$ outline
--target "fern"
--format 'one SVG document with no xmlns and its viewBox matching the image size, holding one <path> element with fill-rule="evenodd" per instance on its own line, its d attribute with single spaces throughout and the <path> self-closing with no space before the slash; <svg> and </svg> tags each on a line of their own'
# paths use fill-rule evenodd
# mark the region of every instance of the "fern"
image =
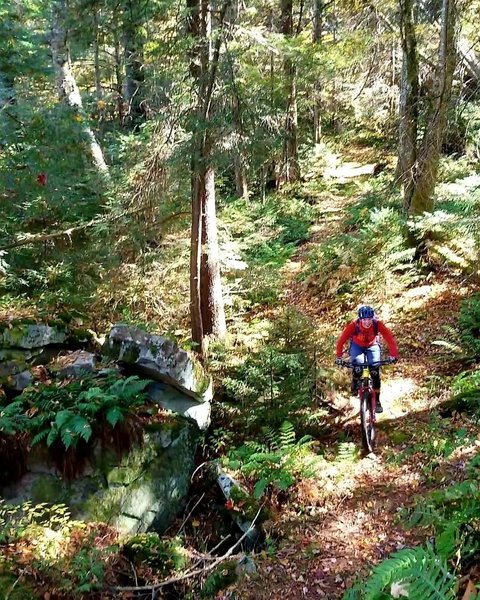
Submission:
<svg viewBox="0 0 480 600">
<path fill-rule="evenodd" d="M 262 431 L 266 443 L 262 444 L 252 441 L 245 442 L 241 447 L 229 452 L 228 466 L 237 470 L 246 477 L 257 479 L 254 488 L 254 497 L 258 499 L 263 495 L 270 486 L 282 491 L 286 490 L 293 485 L 299 476 L 310 476 L 312 471 L 312 464 L 305 465 L 302 460 L 310 448 L 311 438 L 307 435 L 296 441 L 293 425 L 286 420 L 277 431 L 270 427 L 264 427 Z"/>
<path fill-rule="evenodd" d="M 16 434 L 25 429 L 27 418 L 24 411 L 23 401 L 15 401 L 3 407 L 0 407 L 0 434 L 11 436 Z"/>
<path fill-rule="evenodd" d="M 408 599 L 413 600 L 454 600 L 455 594 L 456 579 L 449 571 L 444 560 L 435 554 L 430 545 L 425 548 L 409 548 L 403 549 L 378 565 L 373 569 L 371 578 L 366 582 L 364 600 L 380 600 L 390 589 L 392 584 L 401 582 L 403 587 L 408 589 Z"/>
<path fill-rule="evenodd" d="M 278 444 L 279 448 L 285 450 L 290 449 L 294 447 L 296 442 L 295 439 L 296 438 L 295 431 L 293 426 L 290 422 L 286 421 L 281 425 L 278 436 Z M 300 440 L 297 444 L 301 445 L 304 443 Z"/>
</svg>

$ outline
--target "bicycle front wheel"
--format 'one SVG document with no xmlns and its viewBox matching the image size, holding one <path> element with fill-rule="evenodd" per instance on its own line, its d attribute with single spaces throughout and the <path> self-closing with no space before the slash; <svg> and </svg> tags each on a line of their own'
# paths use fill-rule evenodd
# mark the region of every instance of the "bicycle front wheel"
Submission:
<svg viewBox="0 0 480 600">
<path fill-rule="evenodd" d="M 372 407 L 371 394 L 369 391 L 365 391 L 361 396 L 360 411 L 362 434 L 362 441 L 365 452 L 373 452 L 375 447 L 375 418 Z"/>
</svg>

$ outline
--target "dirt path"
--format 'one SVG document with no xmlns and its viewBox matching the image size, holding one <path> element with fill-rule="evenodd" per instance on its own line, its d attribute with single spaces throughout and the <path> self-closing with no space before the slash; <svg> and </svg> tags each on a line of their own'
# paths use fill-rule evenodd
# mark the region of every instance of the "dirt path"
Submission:
<svg viewBox="0 0 480 600">
<path fill-rule="evenodd" d="M 416 494 L 424 494 L 446 479 L 451 481 L 462 477 L 463 458 L 453 455 L 447 460 L 436 459 L 437 469 L 432 471 L 432 457 L 422 452 L 422 444 L 427 444 L 432 426 L 432 408 L 440 398 L 429 394 L 429 377 L 441 368 L 442 352 L 430 342 L 444 335 L 444 326 L 453 323 L 460 302 L 466 291 L 438 277 L 408 289 L 398 289 L 387 304 L 392 322 L 397 324 L 396 332 L 402 360 L 383 377 L 382 400 L 386 410 L 379 420 L 379 448 L 376 455 L 336 464 L 336 470 L 320 482 L 303 482 L 281 512 L 281 519 L 270 524 L 272 537 L 278 544 L 273 556 L 263 553 L 254 558 L 258 573 L 243 580 L 237 589 L 224 592 L 219 598 L 243 600 L 339 599 L 358 574 L 364 573 L 394 550 L 425 541 L 426 532 L 406 529 L 398 515 L 403 507 L 413 505 Z M 355 195 L 346 198 L 339 193 L 319 197 L 319 219 L 312 229 L 311 239 L 300 248 L 283 273 L 287 280 L 285 302 L 294 306 L 313 319 L 320 339 L 332 338 L 332 325 L 338 330 L 348 317 L 335 303 L 318 298 L 307 280 L 299 281 L 296 275 L 302 270 L 309 250 L 343 230 L 346 205 L 358 201 Z M 360 444 L 355 401 L 337 389 L 346 389 L 344 383 L 327 391 L 327 401 L 354 415 L 346 437 L 358 448 Z M 449 436 L 460 426 L 451 422 Z M 324 361 L 333 361 L 330 347 Z M 437 318 L 439 309 L 446 315 L 444 319 Z M 338 436 L 333 436 L 332 446 L 338 443 Z"/>
</svg>

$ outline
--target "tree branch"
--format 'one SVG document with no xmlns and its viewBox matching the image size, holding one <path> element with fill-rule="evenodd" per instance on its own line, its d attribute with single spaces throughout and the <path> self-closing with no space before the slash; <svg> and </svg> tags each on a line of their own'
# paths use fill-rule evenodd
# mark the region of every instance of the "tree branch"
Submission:
<svg viewBox="0 0 480 600">
<path fill-rule="evenodd" d="M 189 578 L 211 571 L 219 564 L 232 556 L 233 552 L 254 528 L 254 525 L 259 516 L 264 504 L 262 504 L 255 516 L 246 532 L 242 535 L 236 543 L 229 548 L 226 553 L 216 559 L 210 564 L 199 569 L 195 569 L 187 571 L 181 575 L 167 579 L 157 584 L 149 586 L 141 586 L 137 587 L 133 586 L 118 586 L 113 588 L 113 591 L 118 592 L 151 592 L 153 595 L 156 590 L 171 584 L 177 583 Z"/>
<path fill-rule="evenodd" d="M 46 232 L 34 235 L 28 234 L 21 238 L 6 244 L 0 247 L 0 252 L 27 245 L 41 243 L 47 241 L 65 237 L 71 238 L 74 233 L 84 230 L 93 226 L 115 221 L 123 217 L 132 215 L 142 211 L 144 207 L 137 207 L 136 209 L 122 212 L 124 213 L 102 218 L 92 220 L 77 226 L 71 227 L 65 230 L 51 233 Z M 172 220 L 178 217 L 191 214 L 184 211 L 172 214 L 160 221 L 161 226 Z"/>
</svg>

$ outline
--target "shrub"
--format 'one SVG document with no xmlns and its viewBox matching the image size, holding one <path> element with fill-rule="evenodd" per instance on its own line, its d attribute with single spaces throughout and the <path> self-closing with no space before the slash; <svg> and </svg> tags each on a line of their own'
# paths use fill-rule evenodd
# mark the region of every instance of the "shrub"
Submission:
<svg viewBox="0 0 480 600">
<path fill-rule="evenodd" d="M 187 563 L 187 556 L 179 538 L 165 539 L 161 539 L 157 533 L 151 532 L 136 535 L 128 540 L 125 544 L 122 551 L 125 556 L 137 566 L 143 564 L 153 568 L 164 578 L 173 572 L 183 569 Z"/>
<path fill-rule="evenodd" d="M 258 499 L 264 494 L 270 486 L 280 491 L 284 491 L 291 487 L 301 477 L 305 477 L 313 474 L 312 465 L 309 460 L 304 460 L 310 449 L 310 436 L 305 436 L 297 441 L 292 423 L 285 421 L 278 430 L 268 427 L 263 428 L 262 433 L 266 443 L 248 441 L 240 447 L 231 451 L 226 462 L 228 467 L 237 471 L 245 477 L 256 480 L 253 496 Z"/>
<path fill-rule="evenodd" d="M 467 348 L 476 358 L 480 357 L 480 294 L 476 294 L 463 302 L 460 310 L 459 323 L 461 338 Z"/>
</svg>

